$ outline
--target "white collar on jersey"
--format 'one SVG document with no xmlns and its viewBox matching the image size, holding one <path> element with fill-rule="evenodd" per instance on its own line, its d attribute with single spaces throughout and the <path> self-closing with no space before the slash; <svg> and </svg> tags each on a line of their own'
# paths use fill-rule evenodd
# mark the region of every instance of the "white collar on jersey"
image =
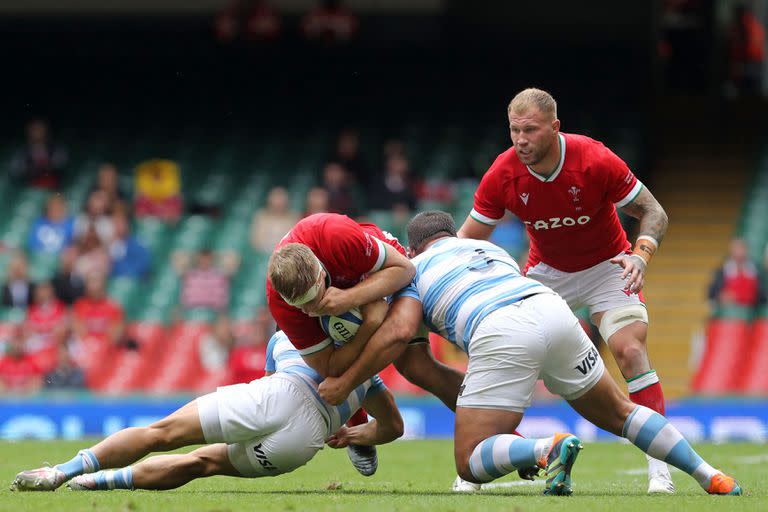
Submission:
<svg viewBox="0 0 768 512">
<path fill-rule="evenodd" d="M 566 146 L 566 141 L 564 137 L 561 133 L 557 133 L 560 141 L 560 156 L 558 164 L 552 174 L 548 176 L 544 176 L 534 171 L 530 166 L 525 165 L 531 175 L 543 182 L 550 182 L 554 181 L 561 171 L 564 163 L 565 158 Z"/>
</svg>

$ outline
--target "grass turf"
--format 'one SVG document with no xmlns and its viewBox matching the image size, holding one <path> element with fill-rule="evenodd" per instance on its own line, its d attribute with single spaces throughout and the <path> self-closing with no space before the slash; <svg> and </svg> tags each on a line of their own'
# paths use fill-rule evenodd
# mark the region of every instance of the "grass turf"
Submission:
<svg viewBox="0 0 768 512">
<path fill-rule="evenodd" d="M 0 442 L 0 511 L 31 512 L 75 511 L 206 511 L 275 510 L 320 512 L 334 510 L 373 511 L 377 512 L 421 510 L 462 512 L 500 510 L 516 512 L 574 510 L 582 512 L 718 511 L 768 511 L 768 491 L 764 483 L 768 477 L 768 446 L 747 444 L 699 445 L 699 453 L 714 465 L 737 478 L 745 491 L 742 497 L 707 496 L 691 478 L 679 471 L 672 472 L 678 490 L 675 496 L 647 496 L 646 491 L 645 459 L 633 446 L 614 443 L 587 443 L 574 468 L 574 495 L 570 497 L 542 497 L 542 483 L 522 484 L 515 475 L 496 480 L 493 487 L 473 496 L 449 492 L 454 476 L 451 441 L 403 441 L 379 448 L 380 468 L 375 476 L 365 479 L 353 470 L 343 450 L 324 449 L 306 466 L 290 474 L 278 477 L 251 480 L 220 477 L 198 480 L 176 490 L 159 492 L 149 491 L 73 492 L 63 488 L 54 493 L 11 493 L 8 488 L 17 471 L 39 466 L 43 461 L 58 463 L 69 458 L 86 443 L 57 441 L 45 442 L 26 441 L 15 443 Z"/>
</svg>

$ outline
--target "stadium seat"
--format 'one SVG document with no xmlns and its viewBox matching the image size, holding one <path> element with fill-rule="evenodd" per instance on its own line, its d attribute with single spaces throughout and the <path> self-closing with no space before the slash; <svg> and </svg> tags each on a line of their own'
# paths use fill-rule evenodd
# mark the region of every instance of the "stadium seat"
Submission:
<svg viewBox="0 0 768 512">
<path fill-rule="evenodd" d="M 742 377 L 739 388 L 742 392 L 753 395 L 768 395 L 768 307 L 762 313 L 753 323 L 748 345 L 746 348 L 747 357 L 744 358 L 744 367 L 741 373 Z"/>
<path fill-rule="evenodd" d="M 722 313 L 724 316 L 712 319 L 707 327 L 705 352 L 692 384 L 694 391 L 704 394 L 724 394 L 735 392 L 740 384 L 740 375 L 743 370 L 744 354 L 748 354 L 749 340 L 748 336 L 750 327 L 747 310 L 730 309 Z"/>
</svg>

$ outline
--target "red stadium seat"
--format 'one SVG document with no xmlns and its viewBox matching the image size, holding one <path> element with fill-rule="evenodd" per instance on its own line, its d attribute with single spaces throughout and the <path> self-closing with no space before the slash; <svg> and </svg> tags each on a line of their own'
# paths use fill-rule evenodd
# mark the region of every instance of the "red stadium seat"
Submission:
<svg viewBox="0 0 768 512">
<path fill-rule="evenodd" d="M 768 394 L 768 318 L 760 318 L 754 322 L 749 344 L 747 348 L 746 357 L 744 357 L 745 365 L 742 372 L 743 378 L 741 382 L 740 389 L 743 393 L 764 395 Z"/>
<path fill-rule="evenodd" d="M 750 324 L 745 320 L 740 318 L 723 318 L 711 320 L 707 328 L 705 352 L 692 384 L 694 391 L 704 394 L 725 394 L 737 391 L 741 374 L 743 369 L 744 354 L 748 354 Z"/>
</svg>

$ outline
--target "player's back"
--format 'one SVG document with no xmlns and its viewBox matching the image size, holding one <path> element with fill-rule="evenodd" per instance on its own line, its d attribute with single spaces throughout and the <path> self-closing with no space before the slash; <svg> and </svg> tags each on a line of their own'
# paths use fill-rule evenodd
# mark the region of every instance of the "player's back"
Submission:
<svg viewBox="0 0 768 512">
<path fill-rule="evenodd" d="M 412 260 L 417 272 L 412 284 L 401 292 L 399 296 L 412 297 L 421 300 L 425 321 L 430 328 L 467 352 L 472 334 L 481 320 L 492 312 L 536 293 L 555 293 L 542 284 L 521 275 L 517 262 L 498 246 L 486 241 L 447 237 L 436 242 L 424 252 Z"/>
<path fill-rule="evenodd" d="M 375 376 L 359 386 L 350 395 L 345 402 L 337 406 L 330 406 L 321 399 L 317 391 L 319 384 L 323 381 L 323 377 L 305 363 L 298 351 L 282 331 L 278 331 L 271 338 L 267 347 L 267 356 L 266 371 L 275 373 L 278 378 L 287 378 L 297 383 L 318 409 L 327 421 L 331 433 L 337 431 L 360 407 L 368 392 L 377 392 L 385 387 L 379 376 Z"/>
</svg>

